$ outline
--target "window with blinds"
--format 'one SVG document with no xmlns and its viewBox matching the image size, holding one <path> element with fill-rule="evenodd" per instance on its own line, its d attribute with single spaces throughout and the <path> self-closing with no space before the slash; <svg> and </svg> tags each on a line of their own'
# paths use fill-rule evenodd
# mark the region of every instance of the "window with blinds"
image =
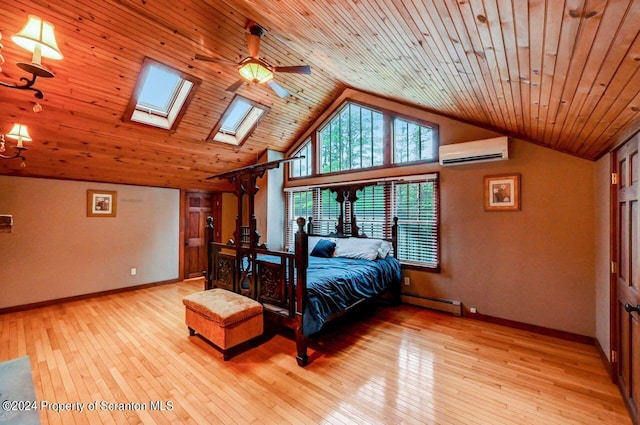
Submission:
<svg viewBox="0 0 640 425">
<path fill-rule="evenodd" d="M 328 234 L 337 231 L 336 227 L 338 223 L 338 219 L 340 215 L 340 205 L 336 200 L 336 194 L 330 191 L 330 189 L 315 189 L 315 204 L 317 207 L 316 213 L 314 216 L 314 233 L 319 234 Z"/>
<path fill-rule="evenodd" d="M 358 200 L 353 204 L 354 212 L 357 222 L 361 232 L 371 238 L 382 238 L 391 237 L 390 225 L 387 219 L 389 212 L 387 207 L 389 194 L 388 193 L 389 185 L 382 185 L 377 185 L 365 186 L 362 191 L 358 191 Z"/>
<path fill-rule="evenodd" d="M 340 206 L 336 199 L 336 195 L 328 189 L 315 188 L 310 190 L 306 190 L 289 192 L 287 199 L 287 219 L 289 224 L 286 233 L 286 246 L 293 251 L 294 237 L 295 233 L 298 229 L 296 221 L 298 217 L 303 217 L 307 222 L 310 216 L 313 218 L 314 230 L 314 234 L 328 234 L 336 231 L 336 227 L 340 213 Z"/>
<path fill-rule="evenodd" d="M 439 264 L 439 212 L 438 203 L 439 199 L 437 179 L 420 182 L 393 183 L 392 215 L 398 217 L 398 251 L 397 256 L 402 262 L 419 265 L 426 265 L 431 268 L 437 268 Z"/>
<path fill-rule="evenodd" d="M 358 199 L 353 205 L 354 213 L 362 233 L 371 238 L 392 238 L 391 231 L 394 217 L 398 217 L 398 248 L 397 257 L 403 264 L 435 269 L 439 269 L 439 187 L 437 174 L 394 181 L 372 181 L 357 192 Z M 289 221 L 287 243 L 292 250 L 297 217 L 313 217 L 315 234 L 327 234 L 334 231 L 340 214 L 339 203 L 335 200 L 336 194 L 328 189 L 314 188 L 298 192 L 290 191 L 287 198 L 287 212 Z M 345 222 L 350 216 L 349 203 L 345 202 Z"/>
<path fill-rule="evenodd" d="M 314 204 L 313 195 L 313 190 L 304 190 L 306 191 L 290 192 L 287 201 L 286 209 L 288 225 L 286 229 L 286 245 L 292 252 L 294 248 L 295 233 L 298 229 L 296 221 L 298 217 L 303 217 L 307 221 L 309 217 L 313 217 L 313 208 Z"/>
</svg>

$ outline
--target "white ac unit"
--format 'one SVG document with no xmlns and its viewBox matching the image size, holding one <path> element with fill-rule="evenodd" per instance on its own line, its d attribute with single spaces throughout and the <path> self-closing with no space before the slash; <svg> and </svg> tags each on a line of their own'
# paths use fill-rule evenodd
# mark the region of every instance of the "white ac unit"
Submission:
<svg viewBox="0 0 640 425">
<path fill-rule="evenodd" d="M 441 165 L 446 166 L 460 165 L 464 164 L 504 160 L 508 159 L 508 136 L 499 137 L 475 141 L 439 146 L 439 161 Z"/>
</svg>

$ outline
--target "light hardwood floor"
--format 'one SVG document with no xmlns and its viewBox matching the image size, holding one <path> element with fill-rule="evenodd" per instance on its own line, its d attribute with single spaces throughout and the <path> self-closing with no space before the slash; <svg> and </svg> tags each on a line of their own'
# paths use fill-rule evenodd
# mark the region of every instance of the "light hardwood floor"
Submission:
<svg viewBox="0 0 640 425">
<path fill-rule="evenodd" d="M 0 362 L 29 354 L 38 399 L 53 402 L 85 403 L 85 412 L 39 411 L 42 424 L 192 423 L 197 424 L 267 423 L 396 424 L 627 424 L 631 423 L 616 388 L 612 385 L 594 347 L 408 306 L 381 307 L 328 332 L 310 352 L 312 362 L 304 369 L 296 366 L 294 342 L 277 335 L 262 345 L 224 362 L 219 352 L 198 337 L 188 337 L 181 297 L 202 289 L 201 279 L 63 304 L 0 316 Z M 115 411 L 103 403 L 140 403 L 134 411 Z M 149 402 L 162 401 L 168 410 L 152 411 Z M 98 400 L 97 411 L 87 411 L 87 404 Z"/>
</svg>

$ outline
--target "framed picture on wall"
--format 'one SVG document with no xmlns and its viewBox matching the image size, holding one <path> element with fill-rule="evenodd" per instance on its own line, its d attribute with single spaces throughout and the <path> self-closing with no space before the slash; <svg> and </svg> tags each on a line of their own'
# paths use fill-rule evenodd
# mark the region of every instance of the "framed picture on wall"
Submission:
<svg viewBox="0 0 640 425">
<path fill-rule="evenodd" d="M 485 211 L 520 211 L 520 174 L 510 174 L 506 175 L 484 176 L 484 189 Z"/>
<path fill-rule="evenodd" d="M 116 217 L 117 196 L 117 191 L 93 190 L 87 190 L 87 217 Z"/>
</svg>

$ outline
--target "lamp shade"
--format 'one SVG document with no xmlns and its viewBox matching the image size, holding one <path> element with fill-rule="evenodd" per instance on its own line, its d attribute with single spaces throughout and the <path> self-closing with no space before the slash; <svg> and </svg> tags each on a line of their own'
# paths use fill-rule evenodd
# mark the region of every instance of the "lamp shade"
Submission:
<svg viewBox="0 0 640 425">
<path fill-rule="evenodd" d="M 57 45 L 54 32 L 54 26 L 50 23 L 34 15 L 29 15 L 28 21 L 24 28 L 17 34 L 12 36 L 12 40 L 21 47 L 33 53 L 35 52 L 38 46 L 40 46 L 42 56 L 53 59 L 62 59 L 63 57 Z"/>
<path fill-rule="evenodd" d="M 260 61 L 255 59 L 252 59 L 247 61 L 239 67 L 239 72 L 242 77 L 246 79 L 255 83 L 263 83 L 268 81 L 273 78 L 273 72 L 263 65 Z"/>
<path fill-rule="evenodd" d="M 17 123 L 15 123 L 12 129 L 7 135 L 7 137 L 21 141 L 30 141 L 32 140 L 28 133 L 28 129 L 27 126 Z"/>
</svg>

